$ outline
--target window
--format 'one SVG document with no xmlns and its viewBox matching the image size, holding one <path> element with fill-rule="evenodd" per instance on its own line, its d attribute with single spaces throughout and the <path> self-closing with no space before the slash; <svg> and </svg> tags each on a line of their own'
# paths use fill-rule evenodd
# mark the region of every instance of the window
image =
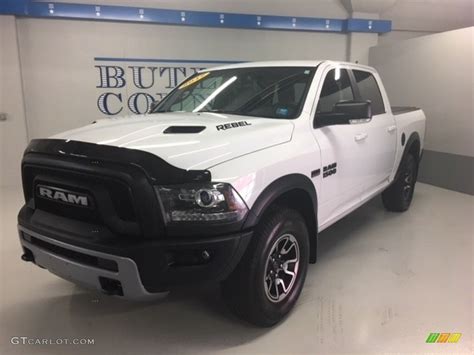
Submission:
<svg viewBox="0 0 474 355">
<path fill-rule="evenodd" d="M 244 115 L 262 117 L 282 119 L 292 119 L 298 117 L 301 112 L 305 99 L 315 71 L 314 67 L 250 67 L 242 68 L 226 69 L 202 72 L 191 77 L 181 84 L 160 102 L 153 112 L 211 112 Z"/>
<path fill-rule="evenodd" d="M 372 114 L 375 115 L 385 113 L 385 109 L 383 101 L 378 85 L 374 76 L 370 73 L 365 71 L 353 70 L 356 82 L 358 86 L 362 101 L 363 100 L 370 100 L 371 104 Z"/>
<path fill-rule="evenodd" d="M 213 77 L 209 78 L 205 78 L 200 80 L 199 84 L 195 85 L 194 91 L 186 91 L 181 100 L 171 105 L 170 110 L 173 111 L 191 111 L 197 107 L 202 102 L 204 97 L 207 97 L 213 93 L 222 83 L 222 77 Z"/>
<path fill-rule="evenodd" d="M 348 73 L 346 69 L 331 69 L 325 79 L 317 106 L 317 113 L 330 113 L 334 112 L 334 107 L 337 102 L 354 100 L 354 97 Z"/>
</svg>

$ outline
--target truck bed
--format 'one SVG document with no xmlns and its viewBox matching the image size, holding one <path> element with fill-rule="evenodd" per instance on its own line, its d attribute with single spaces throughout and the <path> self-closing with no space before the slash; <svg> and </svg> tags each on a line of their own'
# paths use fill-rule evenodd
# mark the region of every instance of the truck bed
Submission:
<svg viewBox="0 0 474 355">
<path fill-rule="evenodd" d="M 420 110 L 421 109 L 417 107 L 405 106 L 391 106 L 392 113 L 393 115 L 397 115 L 409 112 Z"/>
</svg>

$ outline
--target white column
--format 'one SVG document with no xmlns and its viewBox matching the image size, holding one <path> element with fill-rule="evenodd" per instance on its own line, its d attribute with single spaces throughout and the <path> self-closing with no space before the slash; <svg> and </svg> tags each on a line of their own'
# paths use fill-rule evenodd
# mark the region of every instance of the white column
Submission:
<svg viewBox="0 0 474 355">
<path fill-rule="evenodd" d="M 352 62 L 366 65 L 368 64 L 369 48 L 378 44 L 378 33 L 372 33 L 352 32 L 347 36 L 349 36 L 348 43 L 348 61 Z M 378 14 L 368 13 L 353 12 L 351 18 L 360 18 L 377 19 L 379 18 Z"/>
<path fill-rule="evenodd" d="M 397 0 L 340 0 L 342 4 L 346 9 L 352 18 L 378 19 L 380 18 L 379 14 L 384 11 L 394 6 Z M 368 64 L 368 56 L 370 47 L 377 45 L 378 41 L 378 33 L 367 33 L 353 32 L 349 33 L 347 57 L 347 60 L 351 62 L 357 62 L 361 64 Z"/>
<path fill-rule="evenodd" d="M 0 113 L 2 114 L 0 122 L 0 186 L 13 186 L 18 187 L 21 185 L 20 172 L 20 166 L 22 155 L 27 143 L 27 137 L 23 97 L 21 70 L 19 57 L 18 40 L 16 26 L 16 20 L 14 16 L 6 16 L 0 15 Z"/>
</svg>

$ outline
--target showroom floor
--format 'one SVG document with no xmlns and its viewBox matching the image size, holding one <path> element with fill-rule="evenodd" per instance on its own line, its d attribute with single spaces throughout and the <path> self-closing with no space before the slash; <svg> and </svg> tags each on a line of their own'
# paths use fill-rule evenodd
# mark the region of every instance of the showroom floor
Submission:
<svg viewBox="0 0 474 355">
<path fill-rule="evenodd" d="M 198 290 L 186 288 L 177 290 L 166 299 L 157 303 L 138 304 L 87 292 L 32 265 L 20 261 L 20 250 L 16 235 L 16 214 L 22 202 L 21 190 L 0 190 L 1 256 L 0 354 L 8 354 L 61 354 L 86 353 L 91 350 L 106 354 L 172 353 L 187 354 L 209 353 L 254 354 L 296 353 L 328 354 L 346 352 L 373 354 L 400 352 L 438 352 L 471 353 L 473 334 L 473 197 L 418 183 L 413 206 L 406 214 L 386 213 L 377 198 L 321 234 L 318 264 L 310 266 L 305 288 L 295 309 L 285 322 L 271 329 L 257 329 L 237 321 L 226 309 L 220 299 L 217 287 L 204 287 Z M 11 345 L 11 339 L 14 335 L 38 338 L 93 338 L 96 345 Z M 430 332 L 459 332 L 463 334 L 458 344 L 425 344 Z"/>
</svg>

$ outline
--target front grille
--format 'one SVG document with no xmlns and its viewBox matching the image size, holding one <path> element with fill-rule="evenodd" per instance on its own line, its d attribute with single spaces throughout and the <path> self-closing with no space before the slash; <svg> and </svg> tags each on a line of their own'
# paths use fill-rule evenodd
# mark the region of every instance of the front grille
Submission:
<svg viewBox="0 0 474 355">
<path fill-rule="evenodd" d="M 117 234 L 140 235 L 140 228 L 132 197 L 131 188 L 126 182 L 105 174 L 90 174 L 75 170 L 66 170 L 51 166 L 23 164 L 23 181 L 26 201 L 32 201 L 35 209 L 40 210 L 59 216 L 96 225 L 104 225 Z M 90 208 L 61 201 L 48 199 L 38 196 L 37 187 L 39 185 L 60 189 L 86 195 L 90 198 Z"/>
<path fill-rule="evenodd" d="M 91 208 L 73 205 L 40 197 L 37 194 L 37 185 L 55 186 L 53 187 L 90 195 L 89 191 L 72 186 L 49 181 L 47 180 L 35 180 L 33 187 L 35 204 L 35 208 L 47 212 L 63 217 L 70 218 L 81 221 L 99 224 L 103 223 L 101 216 L 96 210 L 97 205 L 94 201 L 90 201 L 91 205 Z"/>
<path fill-rule="evenodd" d="M 60 216 L 82 221 L 94 223 L 104 223 L 105 216 L 102 214 L 108 209 L 113 209 L 118 218 L 124 221 L 135 222 L 136 216 L 133 205 L 130 189 L 122 182 L 102 176 L 87 175 L 70 171 L 63 171 L 48 167 L 24 166 L 23 170 L 24 178 L 30 186 L 31 194 L 35 202 L 35 208 L 43 210 Z M 81 206 L 68 205 L 60 202 L 41 198 L 36 195 L 36 187 L 39 185 L 45 185 L 81 193 L 86 194 L 92 197 L 92 208 L 85 208 Z"/>
<path fill-rule="evenodd" d="M 136 221 L 136 216 L 131 197 L 131 193 L 129 188 L 123 184 L 113 182 L 107 185 L 107 189 L 109 193 L 116 212 L 120 219 L 127 221 Z"/>
</svg>

